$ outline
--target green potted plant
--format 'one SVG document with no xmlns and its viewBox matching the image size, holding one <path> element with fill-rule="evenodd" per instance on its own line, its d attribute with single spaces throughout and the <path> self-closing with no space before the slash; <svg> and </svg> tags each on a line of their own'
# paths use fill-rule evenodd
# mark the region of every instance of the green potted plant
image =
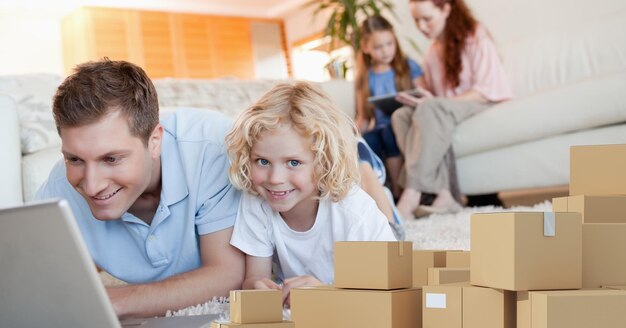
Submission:
<svg viewBox="0 0 626 328">
<path fill-rule="evenodd" d="M 351 46 L 355 52 L 359 50 L 360 46 L 360 22 L 367 17 L 375 15 L 380 15 L 383 11 L 387 11 L 392 14 L 393 3 L 388 0 L 313 0 L 308 5 L 316 5 L 317 7 L 314 13 L 315 16 L 323 12 L 330 11 L 330 15 L 324 29 L 324 36 L 330 37 L 330 49 L 332 50 L 340 43 L 347 44 Z"/>
</svg>

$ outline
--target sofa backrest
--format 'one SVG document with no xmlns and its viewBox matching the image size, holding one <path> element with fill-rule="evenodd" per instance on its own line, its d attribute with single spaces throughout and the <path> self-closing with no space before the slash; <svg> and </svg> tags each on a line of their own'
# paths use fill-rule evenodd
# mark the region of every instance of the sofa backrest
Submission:
<svg viewBox="0 0 626 328">
<path fill-rule="evenodd" d="M 5 159 L 0 166 L 0 180 L 3 184 L 0 188 L 0 208 L 20 204 L 23 196 L 25 201 L 30 201 L 39 186 L 46 178 L 50 169 L 60 156 L 60 139 L 56 130 L 51 109 L 52 96 L 63 79 L 59 76 L 47 74 L 29 74 L 25 75 L 0 76 L 0 143 Z M 233 117 L 253 103 L 279 81 L 204 80 L 178 79 L 163 79 L 154 81 L 159 97 L 161 113 L 165 114 L 176 107 L 192 107 L 217 110 Z M 354 88 L 351 82 L 336 80 L 318 84 L 335 102 L 340 109 L 345 111 L 352 117 L 354 113 Z"/>
<path fill-rule="evenodd" d="M 207 108 L 219 111 L 231 117 L 235 117 L 239 113 L 251 105 L 276 84 L 285 81 L 261 80 L 237 80 L 225 79 L 221 80 L 211 79 L 178 79 L 169 78 L 153 80 L 159 97 L 159 102 L 162 110 L 168 111 L 172 108 L 181 107 Z M 339 109 L 347 113 L 350 117 L 354 117 L 355 110 L 354 87 L 353 83 L 345 80 L 332 80 L 320 83 L 313 82 L 329 95 Z"/>
<path fill-rule="evenodd" d="M 508 0 L 504 1 L 482 0 L 466 0 L 477 17 L 487 28 L 495 39 L 516 97 L 521 97 L 559 84 L 573 82 L 587 77 L 626 69 L 626 0 Z"/>
<path fill-rule="evenodd" d="M 516 97 L 522 97 L 560 84 L 567 83 L 597 75 L 626 70 L 626 11 L 620 12 L 583 22 L 575 26 L 564 27 L 514 40 L 503 40 L 499 44 L 499 49 Z"/>
</svg>

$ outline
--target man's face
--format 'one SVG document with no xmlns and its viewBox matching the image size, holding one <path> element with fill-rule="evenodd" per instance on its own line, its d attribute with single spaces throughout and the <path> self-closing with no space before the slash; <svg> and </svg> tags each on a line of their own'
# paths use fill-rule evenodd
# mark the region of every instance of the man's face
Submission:
<svg viewBox="0 0 626 328">
<path fill-rule="evenodd" d="M 85 198 L 95 218 L 99 220 L 115 220 L 121 217 L 147 189 L 159 184 L 160 174 L 155 178 L 153 172 L 159 172 L 162 128 L 159 124 L 155 129 L 149 140 L 147 148 L 140 138 L 131 135 L 127 118 L 119 111 L 112 111 L 94 123 L 76 127 L 62 128 L 60 132 L 62 143 L 62 150 L 66 164 L 66 172 L 69 183 Z"/>
</svg>

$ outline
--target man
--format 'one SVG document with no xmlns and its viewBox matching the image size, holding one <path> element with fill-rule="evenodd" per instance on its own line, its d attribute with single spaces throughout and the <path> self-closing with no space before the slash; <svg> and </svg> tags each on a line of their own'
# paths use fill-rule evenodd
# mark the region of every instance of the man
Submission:
<svg viewBox="0 0 626 328">
<path fill-rule="evenodd" d="M 229 244 L 240 196 L 230 183 L 227 176 L 228 162 L 223 140 L 232 123 L 227 117 L 213 111 L 179 110 L 160 123 L 157 96 L 154 86 L 141 68 L 127 62 L 105 60 L 82 64 L 59 87 L 53 101 L 53 114 L 62 142 L 63 160 L 54 167 L 47 182 L 41 187 L 36 198 L 64 198 L 70 203 L 95 264 L 101 269 L 130 284 L 106 290 L 119 317 L 144 317 L 164 314 L 168 309 L 177 309 L 204 302 L 215 296 L 227 296 L 229 289 L 240 289 L 244 273 L 244 255 Z"/>
</svg>

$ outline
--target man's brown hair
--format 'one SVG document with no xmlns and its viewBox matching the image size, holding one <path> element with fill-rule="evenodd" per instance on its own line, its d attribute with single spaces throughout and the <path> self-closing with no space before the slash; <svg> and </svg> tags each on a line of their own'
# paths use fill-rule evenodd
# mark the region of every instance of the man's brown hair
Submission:
<svg viewBox="0 0 626 328">
<path fill-rule="evenodd" d="M 159 121 L 159 110 L 157 94 L 153 84 L 143 69 L 131 63 L 124 61 L 113 61 L 106 58 L 100 61 L 83 63 L 77 66 L 74 73 L 65 79 L 58 89 L 53 99 L 53 113 L 58 132 L 67 127 L 77 127 L 96 122 L 104 116 L 114 111 L 118 110 L 127 117 L 131 135 L 138 137 L 147 145 L 150 136 Z"/>
</svg>

